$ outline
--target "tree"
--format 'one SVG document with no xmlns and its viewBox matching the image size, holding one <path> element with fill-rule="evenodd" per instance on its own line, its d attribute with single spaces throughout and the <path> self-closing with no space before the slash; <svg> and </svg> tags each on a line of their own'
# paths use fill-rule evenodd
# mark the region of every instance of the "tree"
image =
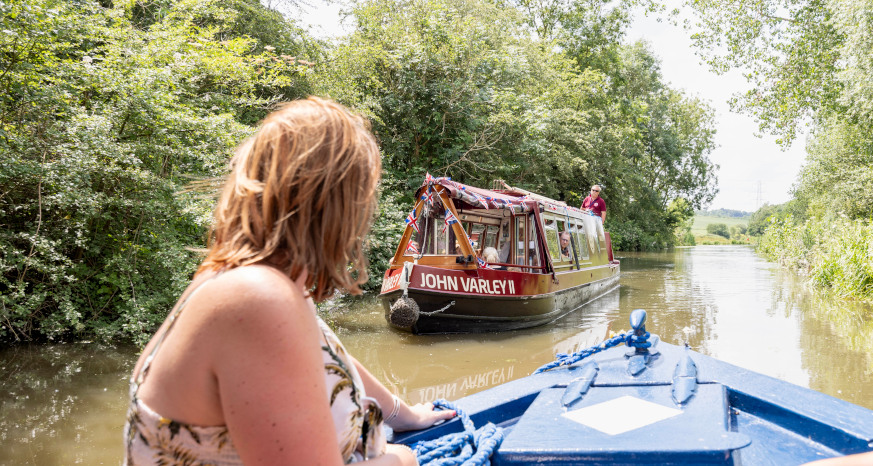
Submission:
<svg viewBox="0 0 873 466">
<path fill-rule="evenodd" d="M 840 50 L 844 43 L 844 36 L 835 22 L 829 0 L 755 1 L 699 0 L 690 4 L 698 14 L 699 21 L 692 38 L 715 72 L 725 72 L 734 68 L 742 70 L 751 86 L 745 94 L 734 99 L 732 103 L 738 109 L 750 112 L 758 118 L 761 130 L 778 135 L 785 144 L 792 142 L 804 122 L 816 122 L 826 113 L 842 110 L 839 99 L 843 85 L 837 74 Z"/>
<path fill-rule="evenodd" d="M 747 233 L 747 227 L 744 225 L 734 225 L 729 228 L 730 234 L 730 238 L 738 238 Z"/>
<path fill-rule="evenodd" d="M 780 136 L 786 145 L 795 138 L 800 126 L 808 124 L 813 131 L 806 164 L 802 170 L 791 208 L 796 220 L 815 215 L 846 215 L 852 218 L 868 218 L 873 212 L 873 176 L 873 146 L 868 135 L 873 133 L 873 61 L 869 52 L 873 40 L 873 3 L 868 0 L 798 0 L 789 2 L 704 0 L 691 3 L 701 18 L 695 41 L 717 71 L 739 68 L 745 71 L 752 88 L 735 101 L 738 107 L 754 114 L 759 120 L 761 129 Z"/>
<path fill-rule="evenodd" d="M 286 20 L 266 12 L 256 2 L 203 0 L 126 3 L 119 7 L 91 1 L 69 2 L 17 0 L 0 4 L 4 33 L 0 38 L 0 68 L 4 76 L 0 83 L 0 239 L 0 280 L 2 309 L 0 337 L 17 340 L 87 334 L 103 339 L 146 337 L 163 318 L 186 285 L 200 258 L 194 250 L 203 247 L 212 201 L 184 189 L 191 180 L 222 176 L 232 151 L 276 101 L 292 99 L 307 92 L 309 66 L 276 50 L 295 50 L 289 37 L 275 47 L 253 38 L 264 31 L 246 31 L 245 26 Z M 287 24 L 273 28 L 285 32 L 294 28 Z"/>
<path fill-rule="evenodd" d="M 707 233 L 724 237 L 724 238 L 729 239 L 730 235 L 727 225 L 723 223 L 712 223 L 706 226 Z"/>
</svg>

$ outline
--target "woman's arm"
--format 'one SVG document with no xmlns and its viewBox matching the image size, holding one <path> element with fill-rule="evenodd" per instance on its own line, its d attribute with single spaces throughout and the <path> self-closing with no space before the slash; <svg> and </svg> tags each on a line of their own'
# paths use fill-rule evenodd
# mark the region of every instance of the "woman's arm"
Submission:
<svg viewBox="0 0 873 466">
<path fill-rule="evenodd" d="M 456 416 L 455 411 L 451 410 L 436 411 L 432 403 L 422 403 L 411 406 L 398 399 L 356 359 L 354 359 L 355 366 L 361 378 L 368 396 L 376 399 L 382 408 L 384 417 L 390 416 L 395 402 L 399 403 L 397 416 L 387 424 L 397 432 L 423 429 L 432 426 L 437 422 L 450 419 Z"/>
<path fill-rule="evenodd" d="M 248 274 L 237 274 L 233 289 L 223 290 L 225 307 L 217 313 L 209 330 L 214 340 L 213 369 L 218 384 L 224 418 L 234 445 L 246 465 L 304 464 L 311 465 L 343 465 L 326 389 L 321 336 L 311 301 L 304 297 L 301 286 L 255 271 Z M 417 465 L 414 454 L 408 449 L 389 445 L 385 455 L 367 462 L 369 466 Z"/>
<path fill-rule="evenodd" d="M 228 288 L 217 291 L 225 297 L 209 329 L 214 341 L 213 372 L 217 382 L 222 411 L 233 442 L 244 463 L 248 465 L 281 464 L 339 465 L 343 463 L 331 416 L 320 349 L 321 343 L 317 322 L 300 288 L 273 269 L 262 267 L 247 267 L 232 272 L 233 281 Z"/>
</svg>

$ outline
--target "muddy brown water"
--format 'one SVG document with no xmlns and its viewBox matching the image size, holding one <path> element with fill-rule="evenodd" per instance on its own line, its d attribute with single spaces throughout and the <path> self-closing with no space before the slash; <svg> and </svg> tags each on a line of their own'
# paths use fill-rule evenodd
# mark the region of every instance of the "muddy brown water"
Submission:
<svg viewBox="0 0 873 466">
<path fill-rule="evenodd" d="M 411 403 L 442 398 L 455 399 L 528 374 L 560 353 L 589 347 L 605 338 L 610 330 L 626 330 L 629 313 L 638 307 L 649 311 L 648 330 L 670 343 L 689 343 L 694 349 L 720 359 L 873 409 L 873 307 L 836 299 L 808 290 L 798 277 L 758 258 L 752 249 L 739 246 L 700 246 L 659 253 L 619 253 L 622 264 L 621 287 L 577 312 L 540 328 L 493 334 L 414 336 L 388 329 L 379 302 L 366 298 L 324 312 L 349 350 L 396 393 Z M 0 350 L 0 465 L 120 464 L 122 456 L 122 429 L 127 402 L 127 378 L 138 353 L 135 347 L 107 347 L 89 343 L 7 348 Z"/>
</svg>

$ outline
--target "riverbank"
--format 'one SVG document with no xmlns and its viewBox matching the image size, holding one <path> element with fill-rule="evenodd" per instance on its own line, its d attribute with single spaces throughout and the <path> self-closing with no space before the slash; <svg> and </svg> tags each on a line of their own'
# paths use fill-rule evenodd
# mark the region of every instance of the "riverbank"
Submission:
<svg viewBox="0 0 873 466">
<path fill-rule="evenodd" d="M 790 216 L 783 220 L 774 220 L 759 242 L 758 251 L 769 260 L 776 262 L 806 276 L 811 284 L 818 288 L 823 288 L 836 297 L 860 299 L 869 302 L 873 302 L 873 223 L 869 220 L 851 220 L 844 218 L 826 220 L 811 218 L 801 223 L 795 222 Z"/>
</svg>

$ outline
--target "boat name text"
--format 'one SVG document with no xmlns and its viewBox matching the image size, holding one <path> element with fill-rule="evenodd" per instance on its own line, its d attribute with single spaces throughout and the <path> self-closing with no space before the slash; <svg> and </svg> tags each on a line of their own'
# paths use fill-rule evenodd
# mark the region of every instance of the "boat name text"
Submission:
<svg viewBox="0 0 873 466">
<path fill-rule="evenodd" d="M 428 288 L 439 290 L 472 292 L 486 294 L 515 294 L 515 288 L 513 280 L 489 280 L 476 278 L 458 277 L 445 275 L 429 274 L 421 274 L 421 286 Z"/>
<path fill-rule="evenodd" d="M 386 277 L 383 281 L 382 289 L 380 290 L 383 292 L 390 290 L 398 286 L 402 276 L 402 272 L 392 276 Z"/>
<path fill-rule="evenodd" d="M 406 395 L 408 399 L 422 403 L 426 403 L 436 399 L 452 399 L 482 390 L 514 379 L 514 367 L 510 365 L 506 367 L 467 376 L 457 381 L 445 384 L 422 388 Z"/>
</svg>

